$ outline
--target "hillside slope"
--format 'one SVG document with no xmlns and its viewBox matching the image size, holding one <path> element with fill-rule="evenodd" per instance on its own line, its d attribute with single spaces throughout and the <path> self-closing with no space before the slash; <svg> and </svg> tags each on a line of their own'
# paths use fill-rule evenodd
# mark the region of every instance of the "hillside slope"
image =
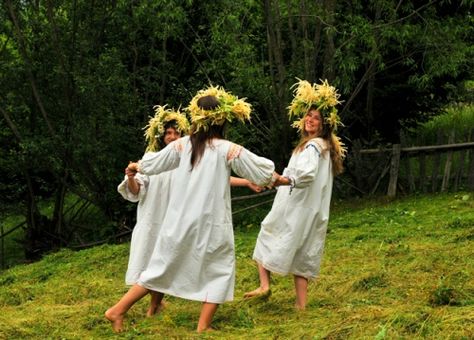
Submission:
<svg viewBox="0 0 474 340">
<path fill-rule="evenodd" d="M 316 282 L 310 284 L 308 309 L 304 312 L 294 312 L 293 278 L 273 276 L 272 295 L 269 300 L 244 301 L 241 297 L 245 291 L 255 288 L 258 283 L 258 276 L 251 256 L 258 229 L 255 220 L 260 220 L 269 206 L 252 215 L 236 217 L 236 241 L 237 273 L 235 301 L 220 307 L 215 318 L 216 332 L 199 335 L 194 332 L 200 309 L 200 303 L 170 297 L 166 298 L 167 306 L 163 313 L 153 318 L 145 318 L 148 298 L 135 305 L 126 318 L 127 331 L 118 336 L 113 334 L 109 325 L 103 317 L 103 312 L 127 291 L 123 281 L 128 257 L 128 244 L 102 246 L 77 252 L 66 250 L 47 256 L 38 263 L 17 266 L 0 273 L 0 339 L 85 339 L 124 338 L 157 339 L 166 338 L 287 339 L 363 339 L 406 338 L 457 339 L 474 337 L 474 283 L 473 279 L 474 237 L 474 195 L 470 193 L 410 197 L 392 202 L 378 203 L 374 200 L 334 202 L 321 274 Z"/>
</svg>

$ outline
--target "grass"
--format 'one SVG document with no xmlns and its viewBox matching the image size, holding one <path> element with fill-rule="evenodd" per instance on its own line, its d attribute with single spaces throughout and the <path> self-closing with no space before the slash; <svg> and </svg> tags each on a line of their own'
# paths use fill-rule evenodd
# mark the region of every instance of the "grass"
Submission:
<svg viewBox="0 0 474 340">
<path fill-rule="evenodd" d="M 393 201 L 353 199 L 349 201 L 334 201 L 320 277 L 310 284 L 307 311 L 295 313 L 294 304 L 293 281 L 291 277 L 272 276 L 272 296 L 267 300 L 245 301 L 241 298 L 244 292 L 256 287 L 258 280 L 256 269 L 251 257 L 258 230 L 254 215 L 260 218 L 270 208 L 266 206 L 259 211 L 236 216 L 236 247 L 237 267 L 235 301 L 221 305 L 214 319 L 215 332 L 199 335 L 194 332 L 200 310 L 200 303 L 168 297 L 166 310 L 156 318 L 144 318 L 148 302 L 145 298 L 131 309 L 126 320 L 127 331 L 119 335 L 113 334 L 109 324 L 103 319 L 103 312 L 127 291 L 123 281 L 128 255 L 128 244 L 101 246 L 77 252 L 65 250 L 46 256 L 42 261 L 27 265 L 19 265 L 0 273 L 0 339 L 102 339 L 106 338 L 129 339 L 292 339 L 472 339 L 474 335 L 474 284 L 473 278 L 474 232 L 474 193 L 451 193 L 408 197 Z"/>
</svg>

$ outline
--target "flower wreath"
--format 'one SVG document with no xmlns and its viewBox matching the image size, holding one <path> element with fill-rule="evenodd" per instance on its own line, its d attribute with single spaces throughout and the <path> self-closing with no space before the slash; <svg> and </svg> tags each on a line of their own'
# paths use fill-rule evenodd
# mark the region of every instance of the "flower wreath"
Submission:
<svg viewBox="0 0 474 340">
<path fill-rule="evenodd" d="M 343 125 L 337 112 L 336 105 L 341 103 L 339 100 L 340 95 L 335 87 L 329 85 L 327 80 L 321 81 L 321 84 L 311 84 L 305 80 L 297 79 L 299 81 L 292 86 L 297 88 L 294 91 L 294 97 L 289 107 L 289 118 L 294 120 L 291 126 L 298 129 L 300 133 L 304 131 L 304 118 L 311 107 L 315 107 L 321 114 L 323 119 L 331 127 L 331 137 L 334 148 L 334 152 L 339 155 L 342 159 L 346 156 L 347 150 L 340 138 L 335 134 L 338 127 Z"/>
<path fill-rule="evenodd" d="M 192 99 L 187 109 L 190 113 L 191 121 L 195 127 L 195 132 L 202 130 L 206 131 L 212 125 L 223 125 L 226 121 L 230 122 L 235 119 L 242 121 L 249 120 L 252 109 L 250 104 L 245 101 L 245 98 L 241 99 L 229 92 L 225 91 L 222 87 L 211 85 L 207 88 L 199 91 Z M 197 103 L 199 99 L 206 96 L 215 96 L 219 102 L 219 105 L 215 109 L 207 110 L 200 108 Z"/>
<path fill-rule="evenodd" d="M 331 128 L 333 132 L 337 131 L 337 127 L 342 124 L 342 123 L 335 107 L 336 105 L 342 103 L 338 100 L 341 94 L 338 94 L 336 88 L 329 85 L 328 81 L 324 80 L 321 84 L 315 84 L 311 85 L 308 81 L 296 78 L 300 80 L 291 87 L 296 87 L 294 91 L 294 97 L 289 107 L 289 119 L 295 119 L 291 125 L 301 131 L 304 129 L 304 118 L 306 114 L 311 107 L 316 107 L 321 113 L 325 121 Z"/>
<path fill-rule="evenodd" d="M 165 124 L 171 121 L 176 121 L 176 129 L 182 134 L 186 134 L 189 130 L 189 122 L 185 115 L 178 110 L 169 109 L 165 106 L 155 105 L 154 108 L 155 113 L 154 117 L 151 117 L 149 121 L 147 126 L 144 127 L 145 133 L 144 132 L 145 139 L 148 144 L 146 151 L 157 152 L 160 148 L 159 140 L 163 137 L 165 131 Z"/>
</svg>

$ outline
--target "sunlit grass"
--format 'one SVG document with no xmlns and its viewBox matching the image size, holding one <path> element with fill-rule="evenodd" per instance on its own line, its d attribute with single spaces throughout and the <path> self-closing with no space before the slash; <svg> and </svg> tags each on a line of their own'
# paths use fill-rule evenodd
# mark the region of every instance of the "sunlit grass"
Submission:
<svg viewBox="0 0 474 340">
<path fill-rule="evenodd" d="M 148 299 L 144 299 L 132 308 L 126 318 L 127 331 L 116 337 L 103 317 L 103 312 L 120 298 L 127 289 L 123 282 L 128 256 L 128 245 L 106 245 L 77 252 L 64 250 L 46 257 L 38 263 L 17 266 L 0 273 L 0 339 L 35 339 L 56 338 L 75 339 L 131 338 L 149 339 L 172 338 L 281 339 L 466 339 L 474 337 L 474 283 L 473 279 L 474 193 L 414 196 L 393 201 L 367 200 L 334 201 L 320 277 L 310 284 L 307 310 L 299 313 L 294 310 L 294 294 L 292 277 L 272 276 L 272 295 L 268 300 L 246 301 L 242 299 L 244 291 L 256 288 L 258 277 L 255 265 L 251 258 L 259 226 L 258 222 L 269 208 L 237 217 L 236 246 L 237 269 L 235 301 L 220 306 L 214 321 L 215 332 L 197 336 L 195 331 L 200 309 L 200 303 L 169 297 L 165 311 L 155 318 L 145 318 Z"/>
</svg>

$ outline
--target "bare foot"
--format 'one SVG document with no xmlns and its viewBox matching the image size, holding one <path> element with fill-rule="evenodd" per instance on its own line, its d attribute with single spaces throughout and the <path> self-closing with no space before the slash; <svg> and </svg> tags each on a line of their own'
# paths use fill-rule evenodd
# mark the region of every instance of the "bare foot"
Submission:
<svg viewBox="0 0 474 340">
<path fill-rule="evenodd" d="M 209 327 L 201 329 L 198 328 L 197 331 L 199 333 L 206 332 L 210 332 L 215 331 L 215 329 L 209 326 Z"/>
<path fill-rule="evenodd" d="M 264 289 L 261 287 L 258 288 L 252 291 L 248 292 L 244 294 L 244 298 L 246 299 L 263 296 L 271 294 L 271 292 L 269 288 L 268 289 Z"/>
<path fill-rule="evenodd" d="M 107 319 L 111 322 L 113 331 L 117 333 L 119 333 L 123 331 L 123 324 L 124 316 L 120 314 L 117 314 L 113 313 L 112 308 L 110 308 L 104 314 L 106 318 Z"/>
<path fill-rule="evenodd" d="M 295 308 L 298 312 L 302 312 L 305 311 L 305 306 L 301 306 L 297 304 L 295 304 Z"/>
<path fill-rule="evenodd" d="M 147 317 L 151 317 L 155 315 L 160 313 L 166 306 L 166 304 L 162 301 L 160 304 L 156 305 L 150 305 L 148 310 L 147 311 L 146 315 Z"/>
</svg>

